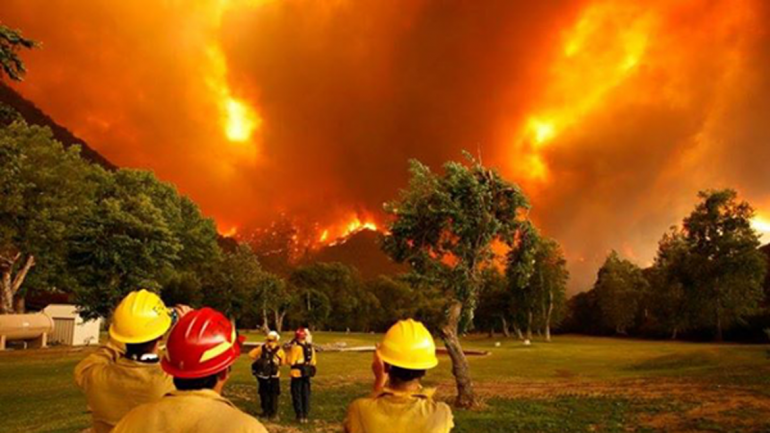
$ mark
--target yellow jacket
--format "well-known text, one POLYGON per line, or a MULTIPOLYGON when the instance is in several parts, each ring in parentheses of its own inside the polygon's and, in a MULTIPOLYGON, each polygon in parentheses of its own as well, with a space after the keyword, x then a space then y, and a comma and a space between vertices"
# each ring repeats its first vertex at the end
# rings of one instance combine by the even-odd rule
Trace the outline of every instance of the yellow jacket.
POLYGON ((163 372, 159 363, 145 363, 131 360, 124 357, 116 346, 108 343, 80 362, 75 369, 75 383, 84 391, 88 406, 92 414, 94 433, 108 433, 123 416, 138 405, 158 400, 167 393, 175 389, 172 378, 163 372))
MULTIPOLYGON (((278 347, 278 349, 273 356, 275 364, 278 366, 284 365, 286 362, 286 357, 285 353, 283 349, 279 347, 277 343, 264 343, 271 347, 271 349, 278 347)), ((253 361, 259 359, 262 355, 263 345, 260 345, 250 351, 248 355, 253 361)), ((280 369, 279 372, 273 377, 280 377, 280 369)))
POLYGON ((348 409, 347 416, 344 422, 344 433, 384 433, 399 432, 422 433, 449 433, 454 426, 452 411, 446 403, 434 401, 432 397, 433 390, 422 390, 415 392, 397 391, 386 388, 381 392, 369 398, 361 398, 353 402, 348 409))
MULTIPOLYGON (((303 347, 300 343, 294 343, 291 348, 288 355, 287 364, 291 366, 300 365, 305 363, 305 359, 303 347)), ((316 353, 312 346, 309 342, 305 344, 310 344, 310 349, 312 354, 310 364, 315 366, 317 361, 316 358, 316 353)), ((290 371, 291 377, 296 378, 302 377, 301 371, 297 369, 292 368, 290 371)))
POLYGON ((268 433, 260 422, 235 407, 231 402, 211 389, 188 391, 174 391, 158 401, 142 405, 134 409, 126 415, 114 429, 112 433, 268 433))

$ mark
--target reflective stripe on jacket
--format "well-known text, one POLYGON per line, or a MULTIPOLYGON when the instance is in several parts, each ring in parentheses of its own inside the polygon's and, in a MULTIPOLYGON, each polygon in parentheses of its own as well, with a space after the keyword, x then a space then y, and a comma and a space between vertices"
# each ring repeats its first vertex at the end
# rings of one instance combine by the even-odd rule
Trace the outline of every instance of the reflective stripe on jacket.
POLYGON ((450 407, 445 403, 434 401, 432 397, 433 390, 422 390, 415 392, 407 392, 397 391, 386 388, 381 392, 369 398, 361 398, 353 402, 348 409, 347 416, 344 422, 344 432, 349 433, 384 433, 399 432, 422 433, 449 433, 454 426, 453 417, 450 407))
POLYGON ((172 378, 163 372, 159 363, 145 363, 124 358, 116 346, 108 343, 80 362, 75 369, 75 382, 84 392, 88 406, 92 414, 94 433, 107 433, 132 409, 142 404, 155 401, 175 389, 172 378))
POLYGON ((175 391, 167 395, 158 401, 139 406, 127 414, 114 429, 112 433, 257 433, 268 433, 260 422, 235 407, 231 402, 210 389, 190 391, 175 391))

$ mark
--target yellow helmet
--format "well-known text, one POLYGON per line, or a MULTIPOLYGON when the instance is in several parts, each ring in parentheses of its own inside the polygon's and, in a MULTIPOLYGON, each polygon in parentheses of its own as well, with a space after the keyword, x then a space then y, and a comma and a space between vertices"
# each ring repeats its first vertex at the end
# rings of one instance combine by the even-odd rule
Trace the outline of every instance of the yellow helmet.
POLYGON ((115 309, 109 330, 109 334, 113 340, 123 343, 132 344, 143 343, 151 341, 161 337, 167 332, 173 322, 168 309, 157 294, 142 289, 128 294, 115 309))
POLYGON ((380 357, 384 362, 397 367, 414 370, 424 370, 433 368, 438 365, 435 344, 432 336, 423 324, 410 319, 397 322, 387 332, 377 350, 380 357))

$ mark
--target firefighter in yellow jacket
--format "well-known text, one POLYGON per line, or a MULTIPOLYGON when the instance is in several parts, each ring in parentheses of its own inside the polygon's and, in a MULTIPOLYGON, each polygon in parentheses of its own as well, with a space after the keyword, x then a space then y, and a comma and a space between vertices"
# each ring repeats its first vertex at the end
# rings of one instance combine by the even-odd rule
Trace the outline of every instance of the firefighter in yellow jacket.
POLYGON ((272 420, 276 420, 278 415, 278 406, 280 391, 280 366, 286 362, 286 356, 284 350, 279 346, 280 336, 276 331, 270 331, 267 336, 266 341, 262 346, 259 346, 249 352, 249 357, 254 361, 252 365, 252 374, 257 378, 258 384, 258 389, 262 412, 261 416, 268 418, 272 420))
POLYGON ((172 325, 172 316, 186 313, 190 307, 180 307, 174 312, 170 311, 156 294, 142 289, 131 293, 124 298, 114 311, 112 323, 109 329, 111 341, 83 360, 75 367, 75 383, 84 391, 88 406, 92 414, 93 432, 98 433, 108 433, 125 414, 138 405, 159 399, 165 394, 175 389, 171 378, 160 369, 158 350, 159 342, 172 325))
POLYGON ((210 308, 204 308, 191 312, 183 317, 170 333, 165 354, 161 362, 163 370, 172 376, 176 390, 157 401, 139 406, 131 411, 118 423, 113 432, 120 433, 267 433, 266 429, 257 420, 238 409, 228 400, 221 395, 226 382, 229 378, 232 364, 237 360, 241 352, 242 339, 238 338, 232 324, 224 315, 210 308))
POLYGON ((344 424, 344 432, 349 433, 382 433, 399 432, 422 433, 449 433, 454 426, 452 411, 446 403, 433 401, 433 390, 423 388, 420 382, 426 371, 439 364, 435 352, 435 344, 431 335, 422 323, 408 319, 397 323, 390 328, 375 352, 373 366, 375 377, 374 393, 371 397, 358 399, 350 405, 344 424))
POLYGON ((315 376, 316 370, 316 356, 315 351, 311 343, 307 342, 307 331, 303 328, 299 328, 295 333, 295 338, 292 346, 289 352, 287 362, 291 367, 291 389, 292 401, 297 421, 301 423, 307 423, 310 410, 311 386, 311 378, 315 376))

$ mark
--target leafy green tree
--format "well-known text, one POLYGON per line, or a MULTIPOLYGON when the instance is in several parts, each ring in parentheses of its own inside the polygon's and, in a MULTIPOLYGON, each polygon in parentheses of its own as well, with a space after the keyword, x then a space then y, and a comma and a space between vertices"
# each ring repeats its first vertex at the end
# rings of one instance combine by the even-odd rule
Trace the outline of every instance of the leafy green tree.
POLYGON ((21 81, 26 71, 24 64, 18 54, 19 49, 30 49, 36 47, 37 43, 30 39, 24 38, 19 30, 14 30, 0 24, 0 65, 4 73, 11 79, 17 81, 21 81))
POLYGON ((264 273, 255 255, 248 245, 240 244, 234 252, 224 253, 215 265, 211 277, 204 282, 203 289, 203 303, 222 312, 230 318, 235 319, 237 324, 244 327, 252 327, 258 323, 262 313, 261 286, 264 277, 264 273))
POLYGON ((188 305, 194 308, 200 308, 203 304, 203 283, 200 276, 194 272, 175 272, 168 281, 165 282, 161 292, 161 296, 165 304, 170 306, 181 304, 188 305))
POLYGON ((722 339, 724 329, 754 311, 762 299, 763 293, 762 285, 767 269, 765 258, 759 250, 759 237, 750 224, 754 211, 747 202, 738 200, 736 191, 725 189, 699 192, 700 201, 690 215, 685 219, 683 224, 695 278, 693 282, 697 290, 692 301, 697 304, 700 313, 699 324, 713 327, 717 341, 722 339))
POLYGON ((281 332, 283 328, 284 319, 291 308, 295 305, 296 301, 285 280, 277 275, 267 272, 263 272, 259 287, 259 291, 261 303, 262 323, 262 327, 264 331, 269 331, 269 321, 268 314, 272 314, 276 331, 281 332))
POLYGON ((514 324, 519 327, 523 326, 526 330, 526 338, 531 340, 535 313, 538 307, 538 298, 537 287, 533 279, 536 270, 537 252, 542 239, 532 223, 526 222, 522 226, 513 248, 507 253, 506 275, 514 309, 514 324))
POLYGON ((221 252, 217 244, 217 231, 213 219, 203 217, 198 206, 187 197, 181 196, 173 185, 158 180, 152 172, 141 170, 129 170, 123 169, 115 173, 116 180, 123 188, 143 194, 150 198, 153 204, 162 213, 162 218, 180 246, 174 265, 175 269, 181 272, 191 272, 204 273, 209 267, 212 261, 216 260, 221 252))
POLYGON ((71 239, 72 247, 70 262, 78 275, 79 285, 76 291, 76 301, 87 317, 108 316, 112 309, 128 292, 142 288, 159 292, 164 282, 173 277, 174 265, 178 260, 178 254, 182 247, 164 218, 162 210, 152 202, 152 192, 131 182, 132 174, 121 171, 107 182, 103 183, 102 191, 93 208, 71 239))
POLYGON ((566 260, 558 243, 551 239, 541 238, 536 248, 534 269, 531 279, 534 288, 533 292, 538 296, 542 323, 546 341, 551 341, 551 326, 554 319, 560 317, 566 301, 566 285, 569 277, 569 273, 566 267, 566 260))
POLYGON ((484 283, 480 292, 478 305, 475 317, 476 324, 483 329, 487 329, 492 336, 499 323, 500 329, 505 337, 510 337, 510 327, 513 321, 513 313, 514 309, 512 292, 509 290, 507 278, 496 268, 491 268, 484 271, 484 283))
POLYGON ((468 166, 457 162, 446 163, 442 175, 435 174, 426 166, 415 160, 411 161, 411 181, 398 199, 385 205, 385 210, 394 217, 383 240, 383 250, 398 263, 408 263, 414 275, 443 290, 447 316, 441 329, 441 335, 452 361, 452 371, 456 381, 458 395, 455 403, 462 408, 474 406, 476 401, 468 364, 457 334, 471 323, 477 302, 478 293, 483 283, 482 270, 492 264, 493 256, 492 245, 495 240, 511 245, 521 223, 521 211, 528 207, 527 199, 518 187, 504 180, 499 174, 467 155, 469 160, 468 166))
POLYGON ((641 295, 646 289, 647 282, 644 277, 640 268, 629 261, 620 257, 616 251, 612 251, 598 272, 598 277, 594 287, 597 297, 598 305, 601 310, 603 319, 606 325, 614 329, 617 334, 626 334, 629 326, 633 324, 637 314, 639 300, 641 295))
POLYGON ((65 289, 73 285, 73 276, 66 264, 69 244, 65 242, 93 207, 94 197, 100 179, 106 175, 104 171, 83 161, 79 156, 79 149, 76 145, 65 150, 61 144, 53 139, 49 128, 28 125, 21 120, 0 129, 0 224, 0 309, 0 313, 10 313, 23 310, 23 300, 26 290, 23 284, 28 277, 32 286, 45 289, 56 287, 65 289))
POLYGON ((673 226, 660 240, 654 264, 651 270, 651 276, 649 310, 655 321, 655 325, 670 333, 672 339, 676 339, 679 333, 687 330, 692 326, 693 304, 690 298, 694 291, 693 282, 694 273, 691 267, 690 252, 684 232, 673 226))
POLYGON ((290 283, 300 291, 298 295, 303 301, 299 303, 300 310, 310 325, 325 329, 339 330, 356 329, 364 329, 368 327, 369 317, 378 300, 366 291, 357 270, 352 267, 339 263, 314 263, 297 268, 291 275, 290 283), (325 306, 328 302, 329 312, 325 313, 325 306), (317 302, 314 306, 313 299, 317 302))

